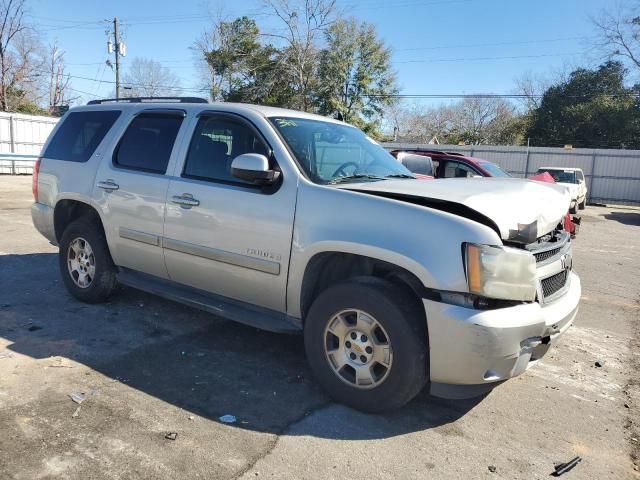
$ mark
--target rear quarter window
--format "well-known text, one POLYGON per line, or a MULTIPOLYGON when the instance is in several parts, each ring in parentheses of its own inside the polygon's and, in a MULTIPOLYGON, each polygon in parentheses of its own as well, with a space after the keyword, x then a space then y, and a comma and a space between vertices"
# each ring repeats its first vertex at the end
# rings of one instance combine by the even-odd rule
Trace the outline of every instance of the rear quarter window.
POLYGON ((112 111, 103 110, 99 111, 89 111, 69 113, 52 138, 43 156, 48 159, 62 160, 76 162, 85 162, 89 160, 104 137, 120 115, 121 111, 112 111))

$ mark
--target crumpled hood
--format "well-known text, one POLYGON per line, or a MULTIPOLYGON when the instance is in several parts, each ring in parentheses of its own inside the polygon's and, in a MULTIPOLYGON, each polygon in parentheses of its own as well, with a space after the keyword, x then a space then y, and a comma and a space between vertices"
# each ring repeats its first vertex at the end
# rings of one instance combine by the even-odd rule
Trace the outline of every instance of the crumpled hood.
POLYGON ((477 178, 422 180, 390 180, 339 185, 342 188, 411 202, 421 198, 426 206, 452 212, 451 205, 462 205, 490 219, 496 226, 502 239, 522 243, 528 243, 553 230, 568 212, 571 199, 568 191, 564 186, 515 178, 477 178))

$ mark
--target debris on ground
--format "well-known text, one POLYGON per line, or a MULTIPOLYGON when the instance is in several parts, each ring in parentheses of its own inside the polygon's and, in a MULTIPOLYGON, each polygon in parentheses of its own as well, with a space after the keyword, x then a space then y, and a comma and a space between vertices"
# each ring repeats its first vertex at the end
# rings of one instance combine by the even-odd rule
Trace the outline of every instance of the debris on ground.
POLYGON ((227 414, 220 417, 219 418, 220 421, 224 423, 234 423, 237 421, 236 416, 227 414))
POLYGON ((178 435, 177 432, 168 432, 165 436, 164 438, 170 440, 176 440, 178 435))
POLYGON ((194 420, 196 418, 192 415, 191 415, 187 418, 190 420, 194 420))
POLYGON ((595 366, 599 368, 603 367, 605 363, 605 361, 603 360, 598 360, 595 362, 595 366))
POLYGON ((574 468, 578 463, 582 461, 582 459, 579 455, 568 462, 555 465, 554 470, 551 475, 556 477, 560 476, 574 468))
POLYGON ((493 473, 495 473, 497 471, 497 467, 493 465, 489 465, 488 468, 489 471, 493 473))
POLYGON ((69 395, 69 396, 75 403, 80 404, 86 399, 86 395, 83 393, 78 392, 74 392, 70 394, 69 395))
POLYGON ((81 408, 81 406, 79 405, 72 415, 72 418, 77 418, 79 415, 81 408))

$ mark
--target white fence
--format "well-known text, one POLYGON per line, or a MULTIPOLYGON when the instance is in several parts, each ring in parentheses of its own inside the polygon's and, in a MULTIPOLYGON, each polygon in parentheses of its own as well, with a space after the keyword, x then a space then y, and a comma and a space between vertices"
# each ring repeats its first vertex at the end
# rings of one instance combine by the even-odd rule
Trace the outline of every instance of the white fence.
POLYGON ((58 121, 58 118, 0 112, 0 174, 30 174, 32 170, 32 165, 51 131, 58 121))
POLYGON ((581 168, 585 175, 588 188, 588 202, 596 202, 630 204, 640 204, 640 150, 586 149, 572 149, 537 147, 471 145, 467 146, 447 145, 424 145, 400 143, 386 143, 382 145, 388 150, 401 149, 417 149, 451 151, 488 160, 497 164, 514 176, 527 177, 535 174, 538 168, 545 166, 556 166, 581 168))

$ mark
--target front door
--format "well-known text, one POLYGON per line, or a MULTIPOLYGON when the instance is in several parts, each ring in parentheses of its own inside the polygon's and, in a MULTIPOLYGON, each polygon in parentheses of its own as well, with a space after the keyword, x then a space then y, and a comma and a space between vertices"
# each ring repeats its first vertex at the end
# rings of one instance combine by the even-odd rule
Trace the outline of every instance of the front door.
POLYGON ((165 209, 166 194, 169 182, 166 172, 177 136, 184 118, 184 111, 171 111, 143 111, 131 119, 116 145, 106 153, 109 158, 104 158, 96 176, 93 198, 101 207, 105 232, 112 256, 117 265, 161 277, 168 278, 164 263, 161 242, 165 209))
POLYGON ((257 130, 241 117, 231 114, 213 113, 200 116, 197 120, 190 143, 184 154, 184 161, 170 181, 168 190, 163 244, 166 264, 171 280, 226 297, 282 312, 286 311, 285 294, 296 199, 297 183, 295 177, 283 175, 279 184, 271 187, 259 187, 233 177, 230 169, 232 159, 243 153, 260 153, 269 157, 272 168, 279 169, 270 147, 257 130))

